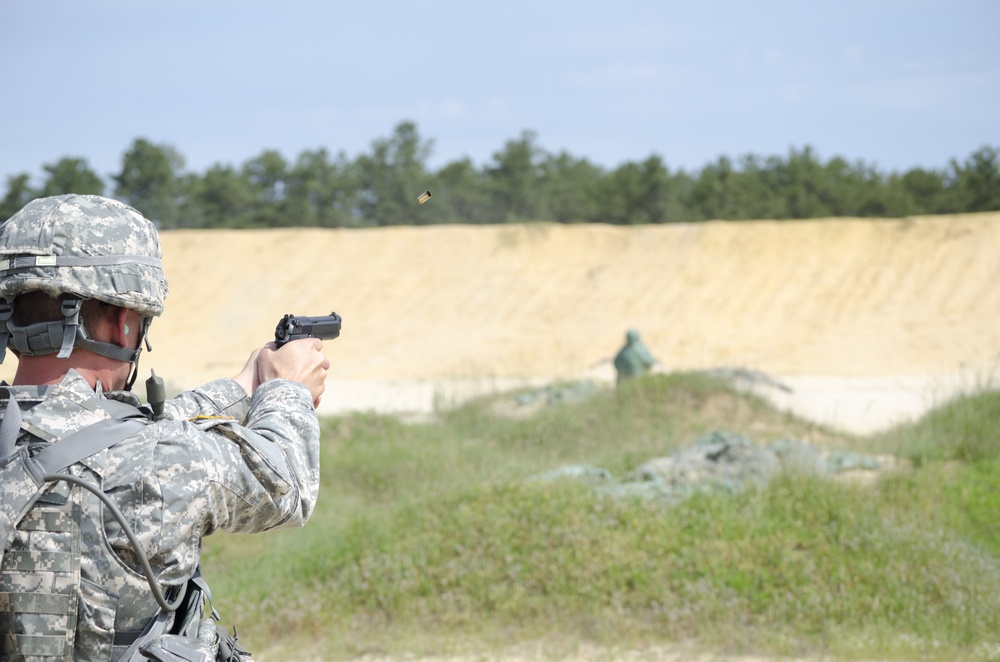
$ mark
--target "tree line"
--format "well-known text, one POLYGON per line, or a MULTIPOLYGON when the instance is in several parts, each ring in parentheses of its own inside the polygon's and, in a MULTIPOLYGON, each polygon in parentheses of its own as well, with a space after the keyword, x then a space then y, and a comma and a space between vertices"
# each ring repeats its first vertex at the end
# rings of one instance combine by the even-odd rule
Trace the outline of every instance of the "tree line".
POLYGON ((961 161, 954 159, 944 168, 885 173, 862 162, 851 163, 838 156, 823 162, 810 147, 791 149, 785 157, 746 155, 735 160, 722 156, 696 171, 672 170, 659 155, 607 169, 565 152, 551 153, 542 148, 531 130, 507 142, 480 168, 465 157, 433 171, 427 165, 434 143, 421 137, 414 122, 403 121, 387 137, 373 140, 370 151, 350 160, 342 151, 334 157, 326 148, 302 151, 293 162, 271 149, 239 165, 215 164, 202 173, 185 172, 184 157, 172 146, 138 138, 123 154, 120 171, 105 182, 82 157, 67 157, 43 166, 45 180, 39 189, 31 186, 28 173, 9 176, 0 207, 0 219, 6 219, 35 197, 73 192, 108 195, 129 203, 164 228, 368 227, 449 223, 486 224, 540 221, 630 224, 760 219, 801 219, 842 216, 887 217, 1000 210, 1000 149, 985 145, 961 161), (433 192, 430 204, 417 205, 416 198, 425 190, 433 192))

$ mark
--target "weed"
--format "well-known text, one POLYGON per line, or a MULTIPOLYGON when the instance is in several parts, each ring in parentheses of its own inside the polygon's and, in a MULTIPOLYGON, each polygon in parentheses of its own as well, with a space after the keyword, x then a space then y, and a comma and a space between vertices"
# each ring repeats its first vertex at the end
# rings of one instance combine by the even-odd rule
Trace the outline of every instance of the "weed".
POLYGON ((321 501, 305 529, 251 537, 217 536, 207 542, 204 566, 225 619, 237 623, 248 645, 309 646, 328 658, 491 650, 534 641, 641 647, 684 640, 713 650, 920 659, 988 659, 1000 631, 1000 539, 995 521, 1000 508, 1000 446, 996 434, 1000 402, 997 392, 974 393, 947 404, 914 423, 868 439, 844 435, 794 419, 703 374, 648 377, 576 402, 547 406, 528 418, 499 415, 489 397, 443 413, 437 422, 406 425, 388 416, 354 415, 324 421, 321 501), (868 486, 836 483, 817 476, 786 474, 764 486, 735 495, 699 494, 670 507, 647 500, 609 498, 570 481, 532 482, 525 478, 564 464, 591 464, 621 473, 718 428, 731 430, 764 443, 784 436, 865 452, 890 451, 915 462, 868 486))

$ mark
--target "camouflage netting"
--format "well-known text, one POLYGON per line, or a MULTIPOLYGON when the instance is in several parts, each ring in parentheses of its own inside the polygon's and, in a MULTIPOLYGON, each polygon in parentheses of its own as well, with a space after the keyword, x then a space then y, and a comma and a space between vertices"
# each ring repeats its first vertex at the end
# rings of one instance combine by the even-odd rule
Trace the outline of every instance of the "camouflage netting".
POLYGON ((630 472, 622 480, 616 479, 607 469, 585 465, 571 465, 533 476, 529 480, 550 480, 569 479, 583 482, 601 493, 617 497, 636 497, 656 499, 669 503, 675 503, 699 492, 717 492, 735 494, 750 486, 762 486, 783 470, 800 471, 823 476, 831 476, 848 470, 878 470, 882 465, 878 459, 851 452, 826 452, 804 441, 779 439, 766 446, 755 445, 746 437, 726 431, 716 431, 698 438, 692 446, 678 449, 666 456, 650 460, 630 472))

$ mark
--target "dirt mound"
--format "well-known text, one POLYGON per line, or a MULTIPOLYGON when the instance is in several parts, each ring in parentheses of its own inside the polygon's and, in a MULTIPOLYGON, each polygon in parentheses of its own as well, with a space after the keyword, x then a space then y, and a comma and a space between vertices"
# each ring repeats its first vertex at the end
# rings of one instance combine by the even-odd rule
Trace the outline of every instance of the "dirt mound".
MULTIPOLYGON (((170 289, 165 316, 152 325, 153 353, 143 356, 143 369, 154 368, 177 388, 237 372, 249 351, 268 340, 283 313, 318 315, 335 310, 344 317, 343 335, 328 346, 337 380, 403 380, 555 378, 582 374, 613 355, 629 326, 636 328, 662 363, 676 369, 742 366, 774 375, 854 377, 938 375, 994 361, 1000 349, 1000 213, 886 220, 837 219, 804 221, 716 222, 651 226, 561 225, 439 226, 346 230, 172 231, 161 234, 170 289)), ((1 373, 9 377, 13 365, 4 364, 1 373)))

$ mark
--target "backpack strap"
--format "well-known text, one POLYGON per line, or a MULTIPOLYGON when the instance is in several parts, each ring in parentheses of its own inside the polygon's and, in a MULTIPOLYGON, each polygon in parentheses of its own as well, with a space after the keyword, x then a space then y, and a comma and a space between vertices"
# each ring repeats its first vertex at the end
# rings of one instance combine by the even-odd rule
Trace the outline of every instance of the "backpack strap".
POLYGON ((26 463, 38 472, 38 477, 61 472, 72 465, 114 445, 142 429, 145 425, 141 421, 133 419, 122 420, 116 419, 106 419, 97 422, 74 433, 57 442, 47 446, 30 458, 25 458, 26 463))
POLYGON ((16 400, 8 389, 8 401, 3 419, 0 423, 0 462, 7 458, 14 450, 17 438, 21 430, 22 414, 16 400))

